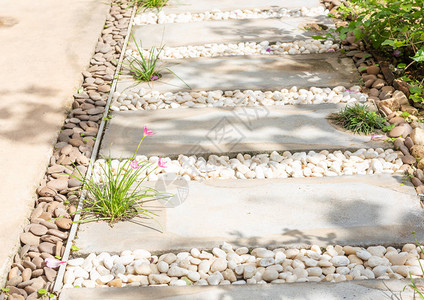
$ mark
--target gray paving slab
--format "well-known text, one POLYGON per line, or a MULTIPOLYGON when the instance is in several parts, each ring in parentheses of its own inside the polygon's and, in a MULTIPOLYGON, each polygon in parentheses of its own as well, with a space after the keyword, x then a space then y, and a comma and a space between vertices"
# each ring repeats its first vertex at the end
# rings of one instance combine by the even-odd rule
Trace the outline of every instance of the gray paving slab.
MULTIPOLYGON (((316 300, 337 300, 341 299, 350 300, 368 300, 391 299, 418 299, 418 295, 409 287, 410 282, 407 278, 400 280, 367 280, 349 281, 337 283, 325 282, 290 283, 278 284, 256 285, 201 286, 177 287, 142 287, 108 288, 104 289, 96 288, 89 289, 85 288, 64 289, 60 296, 59 300, 78 300, 82 299, 101 300, 129 300, 133 299, 142 300, 160 299, 165 300, 254 300, 262 299, 271 300, 297 300, 301 299, 316 300)), ((415 279, 417 285, 424 285, 424 279, 415 279)))
POLYGON ((142 129, 144 124, 157 133, 145 139, 139 151, 140 154, 176 157, 180 154, 194 154, 201 155, 214 153, 219 154, 245 152, 252 153, 274 151, 298 151, 342 149, 353 149, 375 147, 389 147, 390 143, 371 141, 370 136, 355 135, 336 129, 326 118, 332 113, 339 111, 343 104, 320 104, 318 105, 302 105, 278 107, 274 106, 219 108, 181 108, 169 110, 141 111, 130 111, 114 113, 105 133, 99 155, 108 156, 109 154, 114 158, 127 158, 132 156, 142 135, 142 129))
POLYGON ((280 7, 294 9, 303 7, 312 8, 320 6, 320 0, 299 0, 297 1, 287 0, 234 0, 230 1, 226 0, 170 0, 166 6, 161 9, 166 14, 176 13, 175 14, 191 12, 192 13, 210 11, 218 9, 223 11, 227 11, 239 9, 264 9, 274 7, 280 7))
MULTIPOLYGON (((254 180, 213 180, 201 182, 190 182, 185 190, 188 194, 182 204, 173 208, 165 208, 159 203, 152 203, 145 206, 159 215, 155 221, 141 218, 137 218, 130 222, 120 222, 111 227, 105 223, 88 223, 80 225, 76 244, 80 250, 77 254, 84 255, 94 252, 119 252, 125 249, 133 250, 141 248, 157 253, 175 250, 186 250, 196 247, 204 249, 213 248, 225 241, 237 246, 257 247, 305 246, 316 244, 324 247, 330 244, 353 245, 397 245, 415 241, 411 233, 415 231, 419 240, 424 241, 424 215, 414 188, 409 184, 402 185, 402 177, 386 175, 351 176, 254 180)), ((150 186, 161 186, 150 182, 150 186)))
POLYGON ((142 44, 143 48, 149 49, 153 46, 159 47, 163 45, 167 47, 172 47, 194 45, 202 45, 212 43, 258 42, 265 41, 275 42, 276 41, 286 42, 307 39, 319 34, 315 31, 307 30, 302 29, 308 24, 324 24, 328 26, 333 26, 332 21, 327 17, 320 16, 316 17, 307 17, 272 19, 252 19, 238 20, 218 21, 209 21, 193 23, 179 23, 157 24, 137 26, 133 28, 133 34, 135 39, 138 43, 142 44))
POLYGON ((295 86, 308 88, 313 86, 318 87, 334 87, 340 85, 347 87, 358 83, 359 75, 351 59, 336 53, 319 54, 275 56, 266 55, 244 56, 235 56, 173 60, 167 60, 162 64, 170 69, 183 80, 186 84, 164 68, 161 79, 152 83, 138 83, 123 71, 118 82, 117 91, 121 92, 128 89, 138 89, 142 88, 156 90, 162 92, 172 92, 184 90, 189 90, 188 86, 193 90, 212 90, 216 89, 225 90, 248 89, 278 89, 295 86))

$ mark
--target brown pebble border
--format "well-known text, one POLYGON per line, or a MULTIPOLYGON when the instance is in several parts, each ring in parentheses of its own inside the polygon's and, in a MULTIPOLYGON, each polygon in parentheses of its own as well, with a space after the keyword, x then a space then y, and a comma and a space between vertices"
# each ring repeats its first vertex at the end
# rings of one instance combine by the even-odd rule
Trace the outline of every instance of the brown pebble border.
POLYGON ((106 107, 111 86, 128 31, 133 10, 127 8, 127 4, 120 0, 113 0, 105 25, 96 47, 94 55, 87 70, 83 72, 83 83, 78 93, 74 95, 72 110, 67 117, 61 130, 45 175, 37 190, 37 197, 34 209, 30 217, 30 222, 25 228, 20 237, 21 245, 20 251, 15 254, 5 287, 9 289, 9 299, 38 299, 38 290, 42 288, 51 291, 57 275, 57 270, 47 267, 44 262, 45 258, 63 257, 67 240, 80 194, 81 183, 70 175, 80 176, 76 168, 83 174, 87 172, 101 121, 106 107))
MULTIPOLYGON (((341 49, 345 50, 347 56, 352 58, 361 76, 363 83, 362 92, 368 95, 370 100, 374 101, 380 112, 386 117, 388 121, 386 125, 394 124, 395 126, 391 131, 387 133, 387 137, 393 139, 394 148, 398 153, 404 164, 401 168, 410 179, 412 183, 416 188, 417 193, 423 200, 424 192, 424 161, 418 161, 415 159, 424 157, 424 146, 418 145, 414 145, 414 138, 415 132, 424 129, 424 124, 416 121, 419 114, 418 109, 412 106, 408 99, 409 95, 409 89, 407 84, 403 81, 395 78, 389 67, 389 63, 384 58, 379 57, 377 53, 367 53, 363 41, 355 41, 354 34, 346 36, 348 37, 342 42, 341 49), (402 112, 406 112, 410 115, 407 117, 402 117, 402 112)), ((337 15, 337 11, 342 1, 345 5, 347 1, 331 0, 323 0, 324 6, 330 10, 333 15, 337 15)))

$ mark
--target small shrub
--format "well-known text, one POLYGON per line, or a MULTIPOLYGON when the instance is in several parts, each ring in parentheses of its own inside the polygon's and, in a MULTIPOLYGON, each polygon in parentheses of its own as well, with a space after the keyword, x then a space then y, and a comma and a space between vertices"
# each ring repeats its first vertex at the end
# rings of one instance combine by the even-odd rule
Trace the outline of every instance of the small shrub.
POLYGON ((385 119, 369 109, 367 105, 356 104, 352 106, 347 106, 338 113, 334 115, 334 118, 338 124, 342 126, 346 129, 351 131, 355 133, 365 134, 369 134, 377 129, 382 129, 384 126, 385 119))

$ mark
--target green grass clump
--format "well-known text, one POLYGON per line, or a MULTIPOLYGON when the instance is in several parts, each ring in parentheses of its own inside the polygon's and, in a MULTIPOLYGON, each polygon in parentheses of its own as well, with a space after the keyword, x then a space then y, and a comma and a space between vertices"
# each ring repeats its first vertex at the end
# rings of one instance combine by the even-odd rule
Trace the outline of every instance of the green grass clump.
POLYGON ((128 2, 128 6, 131 7, 136 6, 137 8, 137 12, 139 12, 141 10, 156 9, 160 10, 161 8, 167 4, 168 0, 132 0, 128 2))
POLYGON ((385 119, 377 114, 376 112, 371 111, 367 105, 356 104, 352 106, 347 106, 340 111, 339 113, 335 114, 334 118, 338 124, 342 126, 346 129, 351 131, 355 133, 364 134, 369 134, 373 132, 378 129, 382 129, 384 126, 385 119))
POLYGON ((161 68, 159 62, 159 56, 163 50, 164 46, 159 48, 153 47, 149 50, 147 58, 146 59, 140 45, 136 42, 133 36, 133 40, 136 46, 137 52, 139 57, 135 57, 133 56, 126 58, 123 64, 129 71, 135 80, 140 82, 145 82, 158 80, 161 76, 161 68))

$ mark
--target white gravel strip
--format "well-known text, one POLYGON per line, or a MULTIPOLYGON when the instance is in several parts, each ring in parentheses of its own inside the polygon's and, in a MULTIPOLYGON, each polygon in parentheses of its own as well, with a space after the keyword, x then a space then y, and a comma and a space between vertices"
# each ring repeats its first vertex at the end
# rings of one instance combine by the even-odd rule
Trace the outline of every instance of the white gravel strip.
MULTIPOLYGON (((333 52, 339 51, 339 45, 330 40, 321 41, 312 39, 307 40, 288 42, 282 42, 270 43, 269 41, 236 43, 228 44, 216 44, 216 43, 199 46, 171 47, 165 47, 162 51, 159 56, 160 59, 178 59, 187 58, 210 57, 222 56, 241 55, 283 55, 306 54, 333 52)), ((140 59, 140 55, 133 45, 133 49, 128 49, 126 52, 126 59, 131 60, 135 58, 140 59)), ((148 59, 150 53, 149 50, 142 50, 144 59, 148 59)))
POLYGON ((91 254, 86 258, 76 258, 68 261, 67 270, 64 277, 64 288, 81 287, 93 288, 98 287, 147 286, 151 285, 162 286, 253 284, 303 282, 339 282, 349 280, 384 279, 397 279, 408 278, 410 273, 413 278, 423 278, 419 263, 424 263, 424 259, 419 259, 419 249, 413 244, 406 244, 400 250, 393 247, 375 246, 365 248, 346 246, 329 246, 322 250, 319 246, 314 245, 309 249, 286 249, 282 248, 271 250, 264 248, 256 248, 251 251, 246 247, 234 248, 229 243, 225 243, 219 248, 214 248, 210 251, 202 251, 194 247, 189 252, 167 253, 159 256, 153 255, 148 251, 141 249, 132 251, 128 250, 122 251, 120 255, 114 255, 104 252, 99 255, 91 254))
POLYGON ((182 107, 224 107, 247 106, 275 106, 302 104, 339 103, 364 102, 368 99, 367 95, 360 92, 360 86, 354 86, 347 89, 343 86, 339 86, 334 88, 320 88, 312 87, 308 90, 295 87, 288 89, 282 89, 278 91, 258 91, 246 90, 224 91, 220 90, 210 91, 182 92, 173 93, 169 92, 163 94, 156 91, 149 92, 142 88, 137 92, 129 91, 125 93, 114 92, 110 109, 113 111, 168 109, 182 107))
POLYGON ((266 9, 241 9, 230 11, 226 11, 224 12, 220 10, 207 11, 202 13, 189 13, 189 12, 181 14, 165 14, 162 10, 158 13, 154 12, 148 12, 139 14, 134 17, 134 25, 154 24, 175 23, 184 23, 204 21, 217 20, 243 19, 260 18, 271 18, 294 17, 304 17, 309 16, 311 17, 323 15, 327 15, 329 11, 320 6, 315 8, 305 8, 305 7, 298 9, 276 8, 266 9))
MULTIPOLYGON (((329 176, 377 174, 385 173, 390 174, 404 174, 400 168, 403 164, 398 152, 391 149, 384 150, 381 148, 360 149, 353 153, 349 151, 337 151, 331 152, 324 150, 318 153, 313 151, 292 153, 287 150, 281 154, 275 151, 270 154, 263 154, 253 155, 239 153, 236 157, 231 159, 227 156, 210 155, 207 159, 194 155, 190 156, 180 155, 175 161, 168 158, 161 159, 166 163, 166 168, 156 168, 149 176, 147 180, 155 181, 166 174, 177 175, 181 178, 188 181, 192 180, 197 181, 212 179, 252 179, 302 177, 320 177, 329 176)), ((99 180, 102 173, 101 165, 105 163, 105 159, 98 159, 94 166, 94 179, 99 180)), ((157 166, 158 157, 136 156, 138 162, 147 160, 154 164, 149 171, 157 166)), ((119 166, 120 160, 112 160, 112 169, 116 171, 119 166)))

